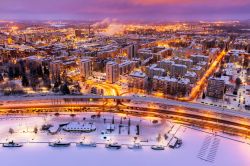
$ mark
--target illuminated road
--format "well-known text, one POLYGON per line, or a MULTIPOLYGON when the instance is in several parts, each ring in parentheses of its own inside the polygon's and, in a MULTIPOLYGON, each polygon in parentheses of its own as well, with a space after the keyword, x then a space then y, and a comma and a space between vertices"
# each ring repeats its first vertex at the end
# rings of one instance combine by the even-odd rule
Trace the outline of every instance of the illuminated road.
MULTIPOLYGON (((191 92, 189 96, 187 97, 180 98, 168 96, 167 98, 170 99, 182 101, 186 101, 186 102, 195 100, 203 90, 203 89, 205 86, 209 77, 215 72, 219 64, 222 60, 226 54, 225 50, 224 52, 223 50, 216 58, 212 63, 200 80, 197 82, 195 87, 193 87, 191 92)), ((106 95, 109 96, 119 96, 119 92, 121 92, 121 87, 115 84, 99 83, 98 83, 91 81, 86 81, 91 85, 100 86, 100 88, 102 88, 106 91, 106 95)), ((156 92, 151 96, 155 96, 159 98, 165 98, 163 93, 156 92)), ((124 92, 121 94, 125 94, 130 92, 124 92)), ((137 91, 140 92, 140 90, 137 91)))
POLYGON ((88 107, 96 107, 104 109, 107 108, 112 108, 118 110, 129 109, 134 110, 132 109, 139 108, 135 111, 144 110, 148 113, 153 110, 156 112, 164 114, 169 114, 169 110, 171 110, 171 114, 178 113, 182 114, 185 116, 190 117, 190 115, 194 116, 198 118, 203 117, 204 121, 208 118, 218 119, 217 121, 225 120, 234 123, 250 126, 250 113, 244 112, 234 111, 217 107, 195 103, 191 103, 172 100, 166 99, 162 99, 151 97, 144 97, 105 96, 90 95, 86 96, 53 96, 26 97, 28 98, 20 97, 8 97, 0 98, 0 109, 1 113, 21 113, 26 109, 33 112, 44 110, 50 110, 47 112, 54 112, 59 109, 63 111, 64 110, 68 109, 70 110, 83 108, 88 107), (133 104, 135 102, 138 104, 133 104))
POLYGON ((85 108, 101 109, 101 111, 105 111, 113 110, 116 112, 133 114, 134 115, 155 116, 168 118, 180 121, 183 123, 195 124, 201 127, 210 127, 216 129, 222 128, 234 133, 238 132, 242 134, 248 134, 250 127, 250 114, 239 114, 235 111, 233 115, 226 111, 220 112, 212 112, 205 109, 201 110, 193 109, 188 109, 188 106, 182 107, 184 106, 176 105, 170 101, 172 105, 165 100, 167 99, 162 99, 162 101, 156 100, 152 98, 145 100, 145 98, 138 97, 136 98, 124 98, 119 97, 119 99, 127 100, 122 104, 116 105, 116 101, 112 100, 118 97, 108 97, 104 100, 111 100, 109 105, 103 105, 102 98, 97 96, 91 98, 86 96, 86 98, 81 97, 77 97, 67 96, 69 97, 62 96, 62 98, 59 97, 53 100, 44 98, 35 100, 26 100, 19 101, 14 99, 10 101, 3 102, 3 100, 0 100, 3 105, 0 106, 0 110, 2 114, 9 113, 32 113, 55 112, 59 112, 57 111, 65 112, 69 111, 70 112, 75 110, 80 111, 85 108), (136 101, 141 104, 132 104, 131 101, 136 101), (152 106, 143 105, 144 103, 148 103, 152 105, 152 106))
POLYGON ((211 106, 198 103, 185 102, 168 99, 163 98, 149 97, 127 96, 105 96, 91 95, 87 95, 75 96, 71 95, 65 96, 67 95, 63 96, 48 96, 26 97, 18 96, 14 98, 6 96, 0 98, 0 110, 6 108, 11 108, 20 105, 26 105, 29 107, 30 104, 35 104, 33 105, 46 103, 47 104, 60 104, 60 100, 62 104, 62 102, 67 99, 71 99, 74 101, 79 101, 82 99, 86 101, 90 101, 92 99, 106 100, 108 99, 113 100, 117 99, 122 100, 126 100, 149 103, 158 104, 163 104, 171 106, 176 106, 185 108, 201 110, 205 110, 216 113, 220 113, 223 112, 230 115, 235 116, 240 116, 250 118, 250 113, 237 111, 224 108, 211 106))
POLYGON ((223 118, 217 115, 211 115, 203 113, 201 114, 197 114, 189 112, 184 110, 180 111, 173 111, 166 109, 161 109, 163 108, 158 109, 150 108, 146 108, 138 106, 133 106, 135 107, 128 107, 127 111, 134 115, 140 115, 141 113, 145 116, 149 115, 152 116, 156 116, 164 118, 168 118, 176 120, 182 123, 187 123, 190 125, 196 125, 203 128, 207 128, 214 129, 223 130, 227 129, 227 132, 228 130, 230 134, 238 133, 242 133, 246 135, 249 135, 250 131, 250 123, 242 123, 242 121, 233 121, 231 117, 227 118, 223 118))
POLYGON ((196 85, 192 90, 188 98, 181 98, 180 100, 186 101, 190 101, 195 99, 199 94, 202 90, 202 89, 206 83, 209 77, 214 73, 217 68, 219 64, 226 54, 225 50, 224 52, 223 50, 217 57, 213 63, 211 64, 209 68, 203 76, 197 83, 196 85))
POLYGON ((119 90, 117 86, 110 84, 109 84, 105 82, 100 83, 92 80, 88 80, 87 79, 86 84, 88 84, 92 87, 96 87, 100 89, 103 89, 104 91, 104 96, 119 96, 119 90))

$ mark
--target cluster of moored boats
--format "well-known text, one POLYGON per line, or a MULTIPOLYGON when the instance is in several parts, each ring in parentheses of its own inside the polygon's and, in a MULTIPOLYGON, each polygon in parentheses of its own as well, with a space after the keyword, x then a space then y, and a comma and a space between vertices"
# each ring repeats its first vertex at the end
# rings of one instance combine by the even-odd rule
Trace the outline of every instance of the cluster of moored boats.
MULTIPOLYGON (((68 147, 72 144, 69 142, 55 141, 57 142, 50 142, 48 145, 52 147, 68 147)), ((77 145, 75 146, 82 147, 97 147, 97 143, 93 142, 79 142, 75 144, 77 145)), ((116 143, 109 143, 105 144, 105 147, 109 149, 117 149, 117 150, 122 148, 122 145, 115 142, 116 143)), ((6 143, 3 144, 3 147, 21 147, 24 145, 20 143, 16 143, 13 141, 6 143)), ((135 144, 127 145, 128 149, 142 149, 142 145, 139 143, 133 143, 135 144)), ((165 148, 165 146, 161 145, 152 145, 151 148, 153 150, 164 150, 165 148)))
MULTIPOLYGON (((69 142, 64 142, 59 141, 55 142, 51 142, 50 141, 49 146, 54 147, 67 147, 71 145, 71 143, 69 142)), ((90 143, 86 142, 80 142, 75 144, 77 145, 75 146, 84 147, 96 147, 97 146, 95 142, 88 142, 90 143)))
MULTIPOLYGON (((49 146, 54 147, 67 147, 71 145, 71 142, 67 142, 58 141, 54 142, 49 142, 49 146)), ((170 141, 169 146, 171 148, 178 148, 181 146, 182 142, 182 140, 175 137, 170 141)), ((91 142, 83 141, 76 143, 77 148, 78 147, 97 147, 97 143, 95 142, 91 142)), ((21 147, 24 145, 20 143, 16 143, 13 141, 11 141, 7 143, 2 143, 3 147, 9 148, 14 147, 21 147)), ((106 148, 111 149, 121 149, 122 147, 122 145, 115 142, 113 143, 106 143, 105 146, 106 148)), ((134 142, 136 143, 127 146, 129 150, 130 149, 142 149, 142 145, 140 143, 134 142)), ((160 144, 158 145, 152 145, 151 148, 153 150, 164 150, 166 146, 160 145, 160 144)))
MULTIPOLYGON (((75 144, 77 145, 75 146, 82 147, 97 147, 97 143, 93 142, 80 142, 75 144)), ((67 143, 59 141, 57 142, 49 143, 49 146, 56 147, 67 147, 71 145, 71 143, 67 143)), ((107 143, 105 144, 105 148, 110 149, 117 149, 117 150, 122 148, 122 145, 118 143, 114 142, 116 143, 107 143)), ((133 143, 135 144, 128 145, 127 148, 130 149, 142 149, 142 145, 139 143, 133 143)), ((164 150, 165 148, 164 146, 160 145, 154 145, 150 147, 152 148, 150 149, 157 150, 164 150)))

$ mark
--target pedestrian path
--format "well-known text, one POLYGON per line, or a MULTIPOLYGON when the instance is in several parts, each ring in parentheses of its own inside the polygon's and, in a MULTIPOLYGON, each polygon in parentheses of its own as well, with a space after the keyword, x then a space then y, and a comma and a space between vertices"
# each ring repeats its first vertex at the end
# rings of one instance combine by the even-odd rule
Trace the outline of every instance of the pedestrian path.
POLYGON ((208 162, 209 162, 213 163, 215 160, 218 149, 220 143, 220 139, 216 137, 212 136, 207 136, 204 140, 204 141, 198 154, 197 157, 208 162))

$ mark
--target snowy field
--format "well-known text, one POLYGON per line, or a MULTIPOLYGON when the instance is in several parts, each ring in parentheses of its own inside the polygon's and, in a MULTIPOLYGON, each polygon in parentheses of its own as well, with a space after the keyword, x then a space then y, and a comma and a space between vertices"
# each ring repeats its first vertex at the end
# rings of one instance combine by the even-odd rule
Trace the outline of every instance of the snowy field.
MULTIPOLYGON (((207 131, 201 131, 177 124, 164 120, 153 118, 144 118, 130 117, 118 114, 114 116, 116 129, 112 134, 104 134, 109 137, 114 141, 122 144, 122 149, 118 150, 111 150, 104 147, 105 141, 101 133, 106 127, 106 125, 111 124, 113 118, 113 114, 102 114, 100 118, 92 118, 89 112, 84 114, 77 114, 75 118, 68 115, 53 116, 19 117, 0 117, 0 142, 3 143, 7 141, 13 140, 17 142, 24 142, 23 148, 6 148, 0 147, 0 157, 1 165, 6 166, 18 166, 22 165, 31 166, 76 166, 80 165, 93 166, 128 166, 140 165, 147 166, 183 165, 212 166, 250 166, 250 160, 249 156, 250 152, 249 139, 234 137, 218 133, 217 137, 207 131), (40 131, 41 124, 50 124, 57 125, 63 123, 73 122, 86 123, 90 122, 95 124, 97 129, 95 132, 86 134, 72 133, 61 131, 56 134, 52 135, 44 131, 40 131), (160 134, 163 135, 167 133, 172 136, 175 136, 182 139, 183 145, 177 149, 172 149, 168 147, 163 151, 154 151, 150 149, 150 145, 160 144, 156 139, 160 134), (139 124, 140 126, 140 136, 137 138, 142 141, 143 149, 139 150, 131 150, 127 148, 126 144, 131 144, 136 135, 134 127, 139 124), (99 143, 96 148, 76 147, 75 142, 79 142, 83 137, 99 143), (49 147, 47 142, 55 141, 60 139, 64 141, 72 142, 70 147, 57 148, 49 147), (122 128, 120 134, 118 133, 117 126, 122 118, 122 124, 126 126, 129 118, 131 121, 131 133, 128 135, 127 127, 122 128), (37 134, 33 133, 34 126, 39 129, 37 134), (14 130, 13 134, 9 134, 9 128, 14 130), (154 124, 151 122, 158 119, 158 123, 154 124), (107 119, 105 125, 103 119, 107 119), (146 140, 149 142, 144 142, 146 140)), ((160 143, 167 146, 169 139, 162 139, 160 143)))

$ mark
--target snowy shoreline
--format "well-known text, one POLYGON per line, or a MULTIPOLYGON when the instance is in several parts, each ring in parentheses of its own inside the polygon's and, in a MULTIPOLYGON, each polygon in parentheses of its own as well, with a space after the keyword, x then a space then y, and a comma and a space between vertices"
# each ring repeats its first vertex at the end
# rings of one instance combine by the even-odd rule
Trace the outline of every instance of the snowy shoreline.
POLYGON ((232 166, 239 165, 244 166, 248 166, 250 162, 248 155, 250 152, 250 140, 243 138, 229 135, 218 132, 216 135, 210 131, 178 124, 170 121, 153 117, 136 117, 120 114, 102 113, 100 118, 93 118, 93 113, 80 113, 73 117, 68 114, 57 116, 53 115, 33 116, 18 116, 14 117, 10 116, 0 117, 0 124, 1 125, 0 132, 1 136, 0 140, 1 144, 11 140, 24 143, 24 146, 20 148, 6 148, 0 147, 0 158, 3 165, 10 166, 18 166, 22 165, 33 166, 47 166, 58 165, 62 166, 75 165, 82 162, 86 165, 97 166, 101 165, 114 166, 118 164, 122 166, 129 165, 141 165, 148 166, 155 165, 160 166, 169 165, 208 165, 219 166, 223 165, 232 166), (96 124, 96 131, 89 133, 74 133, 62 131, 56 134, 52 135, 44 131, 38 130, 38 134, 33 132, 34 127, 40 128, 41 125, 50 123, 55 125, 71 121, 84 123, 89 122, 96 124), (172 135, 182 139, 184 144, 178 149, 172 149, 167 146, 169 141, 164 139, 162 143, 166 148, 162 151, 154 151, 149 147, 156 144, 159 133, 163 134, 168 132, 172 135), (106 128, 103 120, 106 119, 106 124, 112 123, 114 117, 116 129, 112 134, 105 135, 123 146, 120 150, 113 150, 105 148, 105 144, 107 140, 103 139, 101 132, 106 128), (136 135, 135 128, 136 124, 140 124, 140 136, 137 136, 140 141, 148 140, 148 142, 141 142, 143 148, 139 150, 132 150, 125 147, 132 144, 136 135), (84 138, 96 142, 97 148, 77 147, 75 144, 84 138), (67 142, 72 142, 71 146, 57 148, 48 146, 49 142, 57 141, 60 140, 67 142), (123 127, 120 134, 118 132, 118 127, 122 118, 123 125, 127 126, 129 118, 131 121, 131 133, 128 134, 127 127, 123 127), (11 126, 16 131, 12 134, 7 132, 11 126), (157 124, 151 123, 157 119, 157 124))

